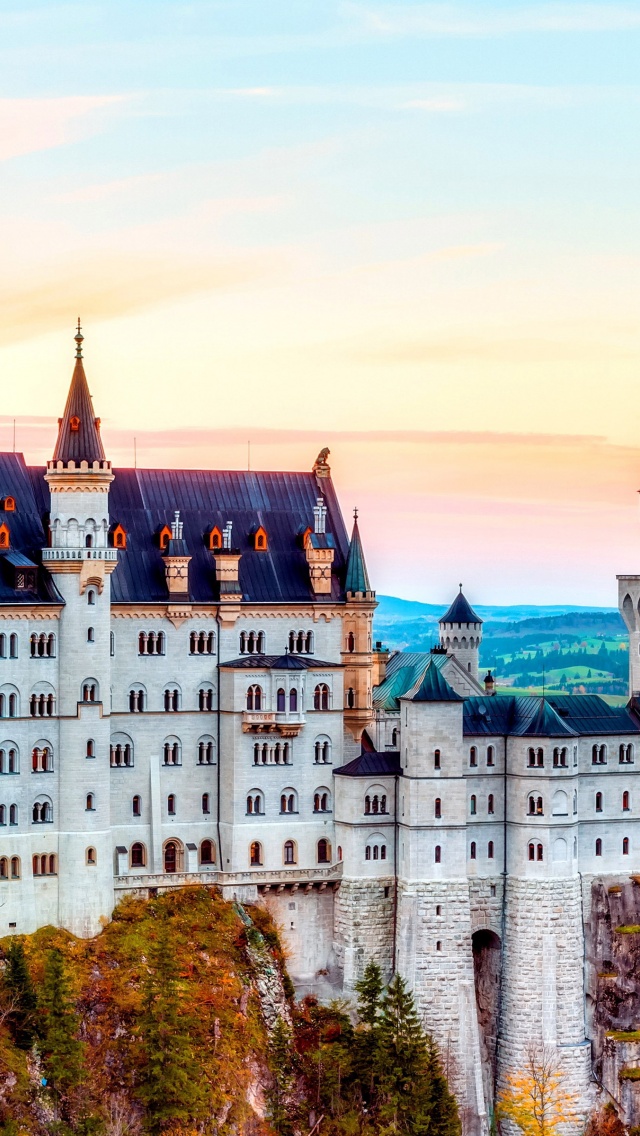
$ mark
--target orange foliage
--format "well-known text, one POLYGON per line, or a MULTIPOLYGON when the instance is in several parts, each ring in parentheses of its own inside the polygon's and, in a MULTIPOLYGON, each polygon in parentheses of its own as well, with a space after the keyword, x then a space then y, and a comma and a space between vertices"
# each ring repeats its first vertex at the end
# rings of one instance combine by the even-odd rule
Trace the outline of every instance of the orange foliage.
POLYGON ((559 1136, 559 1130, 565 1125, 575 1125, 579 1121, 575 1095, 565 1089, 566 1077, 558 1062, 557 1052, 554 1047, 532 1045, 527 1049, 521 1071, 508 1077, 504 1089, 499 1096, 497 1107, 498 1117, 510 1120, 517 1125, 525 1136, 559 1136))

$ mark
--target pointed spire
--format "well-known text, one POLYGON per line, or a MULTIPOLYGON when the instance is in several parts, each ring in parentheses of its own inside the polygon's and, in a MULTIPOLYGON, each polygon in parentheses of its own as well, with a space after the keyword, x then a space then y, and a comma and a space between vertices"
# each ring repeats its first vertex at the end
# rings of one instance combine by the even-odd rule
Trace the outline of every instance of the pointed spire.
POLYGON ((71 460, 78 464, 84 460, 91 464, 95 461, 105 462, 105 455, 99 432, 99 420, 95 416, 83 365, 82 354, 83 337, 79 318, 75 337, 76 347, 76 361, 63 416, 59 421, 59 433, 53 457, 53 462, 62 461, 65 465, 71 460))
POLYGON ((371 588, 365 561, 363 549, 358 526, 358 511, 354 508, 354 522, 347 563, 345 586, 346 593, 363 593, 370 592, 371 588))

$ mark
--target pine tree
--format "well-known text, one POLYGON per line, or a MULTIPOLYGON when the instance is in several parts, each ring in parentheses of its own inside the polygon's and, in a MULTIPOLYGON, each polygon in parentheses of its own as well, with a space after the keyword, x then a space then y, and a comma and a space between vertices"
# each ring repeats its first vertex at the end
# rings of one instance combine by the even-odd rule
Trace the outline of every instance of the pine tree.
POLYGON ((9 1007, 8 1023, 13 1040, 20 1049, 27 1050, 32 1046, 36 1033, 36 1013, 37 999, 26 961, 23 943, 19 938, 12 938, 6 956, 6 965, 4 973, 4 985, 9 1007))
POLYGON ((69 1094, 82 1082, 84 1075, 84 1046, 77 1036, 77 1018, 61 951, 53 947, 45 957, 43 982, 39 1004, 41 1015, 40 1035, 41 1039, 40 1047, 45 1075, 50 1089, 64 1117, 68 1115, 69 1094))
POLYGON ((205 1090, 193 1072, 199 1067, 192 1048, 189 1019, 186 1013, 181 1011, 177 964, 171 945, 167 924, 164 918, 160 923, 155 946, 149 957, 149 973, 145 983, 139 1033, 144 1053, 142 1069, 139 1076, 138 1095, 145 1108, 145 1124, 148 1132, 156 1136, 174 1124, 187 1123, 204 1116, 205 1090))

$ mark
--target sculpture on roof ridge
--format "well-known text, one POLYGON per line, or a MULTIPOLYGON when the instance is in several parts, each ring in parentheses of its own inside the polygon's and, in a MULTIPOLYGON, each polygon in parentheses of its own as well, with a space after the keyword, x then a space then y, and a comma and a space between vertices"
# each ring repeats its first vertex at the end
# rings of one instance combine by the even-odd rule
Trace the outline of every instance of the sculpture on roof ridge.
POLYGON ((324 447, 319 453, 313 465, 313 473, 318 476, 325 477, 330 476, 330 468, 327 460, 331 450, 327 447, 324 447))

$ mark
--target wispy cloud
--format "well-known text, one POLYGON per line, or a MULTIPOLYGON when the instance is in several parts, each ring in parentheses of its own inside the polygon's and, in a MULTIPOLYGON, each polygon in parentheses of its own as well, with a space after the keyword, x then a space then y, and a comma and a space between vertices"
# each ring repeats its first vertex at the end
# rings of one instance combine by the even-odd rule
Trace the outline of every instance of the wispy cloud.
POLYGON ((429 37, 486 37, 539 32, 553 33, 626 31, 640 28, 640 12, 636 6, 611 3, 553 3, 514 8, 493 8, 488 5, 469 6, 456 4, 384 5, 373 6, 348 3, 341 7, 345 15, 361 22, 362 29, 373 35, 388 37, 422 36, 429 37))
POLYGON ((0 99, 0 160, 6 160, 21 155, 60 146, 86 138, 104 128, 105 117, 103 112, 120 107, 125 103, 127 97, 120 95, 103 96, 77 96, 61 98, 46 98, 0 99))

